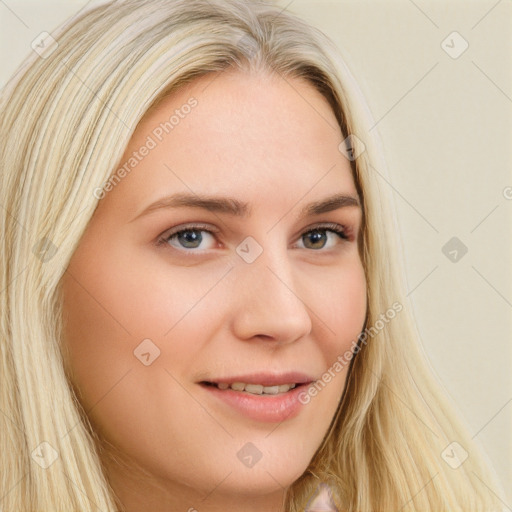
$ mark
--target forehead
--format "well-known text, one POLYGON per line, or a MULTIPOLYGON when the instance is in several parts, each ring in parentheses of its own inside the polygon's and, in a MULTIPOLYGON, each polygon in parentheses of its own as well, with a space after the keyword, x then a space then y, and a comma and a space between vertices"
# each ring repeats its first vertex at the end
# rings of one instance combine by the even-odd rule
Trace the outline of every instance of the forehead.
POLYGON ((302 79, 264 73, 252 74, 240 71, 226 71, 203 76, 173 92, 148 111, 137 127, 117 169, 125 168, 124 176, 100 202, 118 208, 125 204, 134 213, 163 194, 176 192, 209 193, 236 197, 250 203, 265 203, 266 209, 277 203, 282 208, 284 202, 296 202, 306 194, 313 200, 315 195, 340 192, 356 194, 349 161, 340 152, 338 147, 343 137, 329 103, 310 83, 302 79))

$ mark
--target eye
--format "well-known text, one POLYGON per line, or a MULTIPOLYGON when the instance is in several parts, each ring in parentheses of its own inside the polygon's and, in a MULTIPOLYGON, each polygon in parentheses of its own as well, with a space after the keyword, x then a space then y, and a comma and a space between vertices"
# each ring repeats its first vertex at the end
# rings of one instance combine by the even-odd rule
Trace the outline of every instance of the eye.
POLYGON ((215 239, 210 226, 196 225, 165 233, 158 241, 159 245, 164 244, 168 244, 178 249, 209 249, 214 248, 215 239), (210 240, 210 247, 200 247, 202 242, 210 240))
MULTIPOLYGON (((158 239, 157 245, 163 245, 167 244, 179 250, 188 249, 199 249, 199 251, 186 251, 189 252, 197 252, 214 248, 216 240, 214 235, 218 231, 207 225, 191 225, 172 230, 165 233, 158 239)), ((298 240, 303 243, 301 246, 299 242, 299 248, 318 250, 323 249, 331 249, 341 240, 349 240, 344 226, 332 223, 329 223, 324 225, 318 226, 304 232, 298 240)))
POLYGON ((331 249, 340 239, 345 240, 349 240, 344 228, 337 224, 328 224, 326 225, 318 226, 313 229, 309 230, 302 234, 299 240, 303 242, 303 247, 298 248, 304 248, 317 250, 322 249, 331 249))

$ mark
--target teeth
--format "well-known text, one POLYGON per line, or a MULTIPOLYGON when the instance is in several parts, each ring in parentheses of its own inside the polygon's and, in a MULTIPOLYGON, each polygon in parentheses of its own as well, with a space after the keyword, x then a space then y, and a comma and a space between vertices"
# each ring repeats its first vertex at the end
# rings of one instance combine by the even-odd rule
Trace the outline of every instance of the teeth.
POLYGON ((263 392, 264 387, 261 385, 250 384, 246 384, 245 387, 245 391, 255 394, 262 394, 263 392))
POLYGON ((240 391, 244 391, 245 387, 245 385, 246 384, 237 382, 230 385, 233 390, 240 391))
POLYGON ((249 393, 258 395, 265 394, 274 395, 287 392, 291 389, 295 388, 296 384, 293 383, 289 384, 278 385, 270 386, 265 386, 258 384, 248 384, 240 382, 236 382, 231 384, 225 383, 218 383, 217 385, 219 389, 224 390, 230 388, 236 391, 244 391, 249 393))

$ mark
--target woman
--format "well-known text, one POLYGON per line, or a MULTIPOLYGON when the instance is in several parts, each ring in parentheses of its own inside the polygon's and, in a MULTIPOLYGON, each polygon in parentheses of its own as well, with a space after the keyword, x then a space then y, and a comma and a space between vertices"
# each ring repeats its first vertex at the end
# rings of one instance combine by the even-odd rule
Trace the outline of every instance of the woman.
POLYGON ((11 82, 2 102, 2 290, 2 505, 4 510, 200 510, 484 511, 501 509, 499 499, 479 482, 494 480, 430 376, 421 357, 394 251, 394 221, 373 170, 384 168, 367 128, 370 122, 353 81, 334 48, 322 34, 275 7, 255 1, 126 0, 91 9, 40 43, 35 55, 11 82))

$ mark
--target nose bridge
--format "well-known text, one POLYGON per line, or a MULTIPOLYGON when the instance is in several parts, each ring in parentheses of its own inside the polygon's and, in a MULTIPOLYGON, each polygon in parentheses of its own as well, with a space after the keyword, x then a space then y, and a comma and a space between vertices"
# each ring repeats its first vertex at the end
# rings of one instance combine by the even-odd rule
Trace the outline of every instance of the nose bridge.
POLYGON ((246 249, 245 255, 252 253, 252 259, 245 260, 243 251, 234 277, 237 294, 234 324, 237 336, 244 339, 248 339, 258 335, 278 341, 285 342, 290 342, 308 334, 312 327, 310 314, 297 286, 297 274, 294 270, 287 248, 281 246, 271 237, 266 237, 266 243, 258 249, 254 240, 248 240, 245 247, 243 242, 237 250, 246 249), (255 258, 256 251, 260 253, 255 258))

